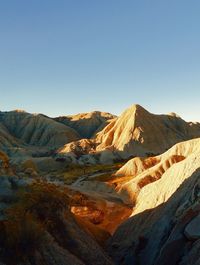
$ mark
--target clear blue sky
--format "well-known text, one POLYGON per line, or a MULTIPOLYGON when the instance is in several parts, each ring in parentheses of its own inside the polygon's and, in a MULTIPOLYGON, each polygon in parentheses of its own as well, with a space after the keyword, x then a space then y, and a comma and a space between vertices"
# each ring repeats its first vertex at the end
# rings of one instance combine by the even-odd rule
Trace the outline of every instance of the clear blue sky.
POLYGON ((0 87, 1 97, 0 110, 24 109, 30 112, 41 112, 51 116, 97 110, 107 111, 118 114, 132 103, 139 103, 152 112, 158 113, 177 112, 184 118, 188 120, 200 120, 200 0, 75 0, 6 0, 0 2, 0 87))

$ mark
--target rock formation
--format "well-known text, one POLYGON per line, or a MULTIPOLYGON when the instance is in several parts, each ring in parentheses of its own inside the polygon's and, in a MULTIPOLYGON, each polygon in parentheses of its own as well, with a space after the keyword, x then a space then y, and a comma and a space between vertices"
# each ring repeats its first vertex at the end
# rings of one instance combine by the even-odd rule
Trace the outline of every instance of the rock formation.
POLYGON ((96 133, 103 129, 109 122, 110 120, 115 118, 115 116, 109 113, 97 111, 93 111, 95 112, 86 113, 82 113, 74 115, 57 117, 55 120, 64 124, 72 128, 78 132, 82 139, 83 138, 91 138, 96 135, 96 133))
POLYGON ((97 136, 96 141, 100 143, 97 148, 98 151, 106 149, 110 149, 118 152, 121 156, 126 158, 129 156, 148 156, 162 153, 178 142, 191 139, 200 136, 200 124, 187 123, 179 117, 174 115, 158 115, 152 114, 139 105, 134 105, 129 108, 118 118, 105 127, 97 136))
POLYGON ((59 147, 69 142, 74 141, 80 138, 76 131, 72 129, 49 118, 39 114, 31 114, 24 112, 13 111, 9 112, 0 112, 0 123, 2 127, 6 128, 6 132, 12 137, 23 143, 36 146, 48 147, 50 149, 54 149, 59 147))
POLYGON ((87 144, 87 154, 89 154, 92 161, 96 160, 96 163, 112 163, 119 160, 137 156, 141 156, 146 157, 163 153, 175 144, 179 142, 195 138, 200 137, 200 123, 189 123, 183 120, 177 115, 173 113, 166 115, 158 115, 152 114, 139 105, 133 105, 124 112, 118 118, 112 119, 106 127, 98 133, 92 141, 79 141, 66 145, 57 151, 64 156, 75 154, 74 157, 79 161, 80 156, 76 157, 76 151, 81 150, 80 155, 86 155, 81 151, 86 149, 86 142, 87 144))
POLYGON ((145 265, 178 265, 199 264, 200 236, 199 222, 200 218, 200 140, 200 124, 184 122, 177 114, 159 115, 151 114, 139 105, 133 105, 118 118, 106 113, 96 112, 52 119, 41 114, 34 115, 22 111, 0 112, 0 260, 0 264, 9 265, 61 265, 91 265, 95 264, 104 265, 128 265, 132 264, 145 265), (109 163, 113 165, 101 165, 109 163))
POLYGON ((129 182, 125 183, 122 189, 127 191, 131 200, 134 200, 135 205, 133 209, 132 216, 118 228, 109 244, 109 250, 114 259, 117 264, 129 264, 134 261, 137 264, 154 264, 158 265, 177 264, 197 264, 198 257, 197 250, 200 247, 198 239, 200 238, 196 219, 200 212, 199 188, 200 162, 200 139, 196 139, 177 144, 168 151, 162 155, 154 158, 154 163, 149 166, 145 167, 145 160, 143 160, 143 167, 139 167, 138 174, 136 169, 138 161, 136 160, 126 164, 122 172, 126 173, 125 167, 130 166, 129 172, 133 174, 132 178, 129 182), (192 240, 196 240, 194 245, 192 240), (190 263, 192 259, 195 263, 190 263))

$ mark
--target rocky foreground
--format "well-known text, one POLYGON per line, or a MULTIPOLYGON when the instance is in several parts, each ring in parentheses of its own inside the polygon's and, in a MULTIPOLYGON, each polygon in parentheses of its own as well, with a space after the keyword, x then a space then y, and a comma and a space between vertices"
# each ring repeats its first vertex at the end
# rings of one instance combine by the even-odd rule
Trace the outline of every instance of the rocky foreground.
POLYGON ((97 112, 81 114, 73 116, 65 116, 52 119, 41 114, 31 114, 19 111, 1 112, 0 117, 0 159, 1 163, 0 172, 0 264, 9 265, 42 265, 115 264, 120 265, 139 264, 151 265, 200 264, 200 153, 200 123, 187 123, 176 114, 160 115, 151 114, 139 105, 133 105, 118 117, 105 113, 97 112))

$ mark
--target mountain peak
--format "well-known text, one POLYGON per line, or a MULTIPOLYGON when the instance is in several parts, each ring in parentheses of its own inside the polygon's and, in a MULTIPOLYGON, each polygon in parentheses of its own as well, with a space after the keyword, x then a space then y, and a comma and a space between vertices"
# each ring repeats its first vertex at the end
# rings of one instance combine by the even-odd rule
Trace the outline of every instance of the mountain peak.
POLYGON ((128 117, 130 118, 134 116, 134 117, 139 116, 139 117, 143 117, 151 113, 149 113, 149 112, 140 105, 138 104, 134 104, 132 105, 122 113, 120 117, 123 119, 127 119, 128 117))
POLYGON ((129 112, 135 112, 139 113, 144 112, 148 113, 148 111, 140 105, 138 104, 134 104, 130 106, 127 110, 129 112))

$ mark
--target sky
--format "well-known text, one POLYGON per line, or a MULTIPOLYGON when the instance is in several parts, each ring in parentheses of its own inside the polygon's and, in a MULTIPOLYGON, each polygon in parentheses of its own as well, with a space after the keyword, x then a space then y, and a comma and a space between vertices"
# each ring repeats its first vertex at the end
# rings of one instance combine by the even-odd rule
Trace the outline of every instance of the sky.
POLYGON ((137 103, 154 113, 164 113, 175 112, 187 120, 200 121, 200 0, 194 0, 37 0, 7 0, 0 3, 0 111, 22 109, 31 112, 55 116, 98 110, 119 114, 132 104, 137 103))

